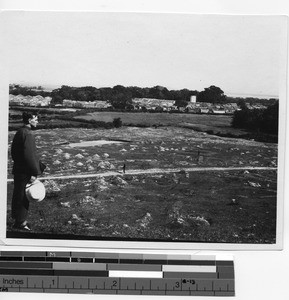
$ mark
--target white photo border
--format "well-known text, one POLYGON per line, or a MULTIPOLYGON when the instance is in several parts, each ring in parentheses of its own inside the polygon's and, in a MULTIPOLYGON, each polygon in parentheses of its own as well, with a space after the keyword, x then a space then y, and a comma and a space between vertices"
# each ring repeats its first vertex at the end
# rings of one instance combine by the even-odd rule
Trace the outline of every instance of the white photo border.
MULTIPOLYGON (((237 244, 180 242, 115 241, 106 241, 101 240, 97 241, 81 240, 40 240, 18 239, 6 238, 7 192, 7 160, 8 122, 9 100, 9 60, 12 59, 3 45, 5 45, 5 40, 1 33, 0 41, 0 60, 2 68, 0 80, 0 96, 2 100, 0 135, 2 143, 2 147, 0 147, 1 165, 0 180, 1 178, 0 219, 0 244, 12 246, 39 246, 48 247, 52 245, 55 247, 67 247, 107 249, 140 249, 163 250, 239 250, 281 250, 283 246, 283 224, 284 192, 285 184, 284 180, 285 168, 285 138, 286 134, 285 129, 286 124, 287 96, 287 76, 288 63, 287 59, 288 51, 288 17, 284 16, 279 16, 284 19, 282 46, 280 50, 280 58, 283 63, 280 64, 279 103, 279 131, 278 154, 278 176, 277 199, 277 217, 276 244, 237 244)), ((3 11, 0 15, 0 34, 5 28, 5 20, 3 11)), ((86 12, 76 12, 80 14, 86 12)))

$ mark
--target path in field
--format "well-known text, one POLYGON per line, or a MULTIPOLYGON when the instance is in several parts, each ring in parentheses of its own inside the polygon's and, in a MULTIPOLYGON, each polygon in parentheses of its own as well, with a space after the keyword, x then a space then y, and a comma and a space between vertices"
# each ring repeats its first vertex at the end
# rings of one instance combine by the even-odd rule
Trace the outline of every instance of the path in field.
MULTIPOLYGON (((269 170, 267 171, 277 170, 277 167, 241 167, 202 167, 180 168, 156 169, 149 169, 143 170, 139 169, 133 170, 126 170, 125 175, 132 175, 151 174, 155 174, 176 173, 181 171, 190 172, 196 172, 219 171, 236 171, 249 170, 253 171, 258 170, 269 170)), ((108 171, 110 172, 106 172, 94 174, 88 174, 70 175, 54 176, 40 177, 39 180, 46 180, 67 179, 77 179, 84 178, 103 177, 124 175, 125 173, 113 171, 108 171)), ((13 181, 12 179, 7 181, 13 181)))

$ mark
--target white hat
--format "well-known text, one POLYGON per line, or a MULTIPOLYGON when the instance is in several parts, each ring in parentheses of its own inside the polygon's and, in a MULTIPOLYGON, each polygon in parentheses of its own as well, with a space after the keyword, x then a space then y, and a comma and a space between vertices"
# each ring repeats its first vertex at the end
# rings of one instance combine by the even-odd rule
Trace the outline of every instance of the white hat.
POLYGON ((32 183, 30 183, 26 185, 26 195, 28 199, 28 200, 33 201, 39 202, 43 200, 45 197, 46 192, 43 183, 37 179, 32 183))

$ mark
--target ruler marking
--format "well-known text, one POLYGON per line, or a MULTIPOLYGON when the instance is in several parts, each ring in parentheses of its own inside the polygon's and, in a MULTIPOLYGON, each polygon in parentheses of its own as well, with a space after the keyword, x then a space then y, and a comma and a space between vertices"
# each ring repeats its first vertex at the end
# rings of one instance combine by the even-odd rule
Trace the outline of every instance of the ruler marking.
MULTIPOLYGON (((33 262, 36 252, 30 252, 27 258, 24 253, 21 256, 15 252, 11 256, 6 252, 2 257, 2 261, 6 261, 12 265, 7 267, 14 270, 11 274, 2 268, 7 274, 0 274, 0 280, 14 281, 8 289, 8 291, 21 291, 48 292, 91 293, 110 294, 113 292, 116 294, 121 294, 172 295, 201 295, 226 296, 234 296, 234 286, 231 288, 234 283, 235 277, 228 277, 234 270, 234 263, 229 259, 213 262, 212 257, 200 256, 200 262, 196 256, 192 256, 193 263, 186 258, 179 255, 171 256, 160 255, 155 257, 152 254, 148 256, 137 254, 119 254, 116 260, 116 253, 91 253, 87 252, 82 255, 70 252, 53 252, 46 252, 46 261, 52 263, 52 270, 53 274, 49 276, 46 270, 46 264, 40 263, 39 267, 33 262), (120 276, 110 277, 109 270, 109 264, 114 264, 113 259, 117 261, 119 266, 116 270, 121 271, 120 276), (39 269, 34 275, 25 270, 25 267, 29 265, 29 261, 33 261, 29 268, 33 271, 39 269), (162 277, 155 277, 153 273, 147 274, 151 271, 159 271, 159 267, 162 273, 162 277), (105 270, 104 273, 98 271, 99 266, 91 267, 96 263, 102 264, 105 270), (162 264, 158 264, 160 259, 166 262, 166 267, 162 264), (21 280, 23 284, 16 286, 16 280, 21 280), (128 271, 133 271, 140 274, 135 276, 128 271), (133 276, 122 277, 123 272, 133 276), (107 261, 106 263, 97 261, 102 259, 107 261), (147 279, 141 277, 140 275, 147 276, 147 279), (55 273, 54 266, 58 266, 55 273), (219 266, 216 270, 212 266, 219 266), (189 272, 187 271, 195 271, 200 273, 189 272), (165 275, 163 271, 167 271, 165 275), (152 274, 153 278, 149 278, 152 274), (19 264, 17 267, 17 260, 19 264)), ((5 262, 1 266, 6 266, 5 262)))

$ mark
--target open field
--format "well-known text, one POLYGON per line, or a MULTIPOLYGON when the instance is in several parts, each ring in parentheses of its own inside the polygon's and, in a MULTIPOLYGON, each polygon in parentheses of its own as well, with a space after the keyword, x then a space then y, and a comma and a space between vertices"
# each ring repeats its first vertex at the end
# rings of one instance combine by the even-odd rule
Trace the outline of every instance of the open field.
POLYGON ((188 127, 193 129, 199 131, 205 132, 210 130, 215 133, 233 134, 237 136, 246 134, 245 132, 239 129, 231 128, 232 116, 230 115, 209 115, 177 113, 143 113, 101 112, 93 112, 75 117, 75 119, 80 120, 84 120, 91 121, 96 120, 106 122, 112 122, 114 118, 120 118, 125 126, 137 126, 144 127, 142 126, 152 127, 169 126, 188 127))
POLYGON ((156 113, 109 111, 97 111, 94 109, 79 109, 75 110, 71 109, 41 108, 32 107, 28 108, 22 107, 12 107, 9 112, 10 117, 9 126, 9 131, 17 130, 21 124, 21 117, 22 111, 26 109, 37 112, 41 121, 39 127, 43 129, 66 128, 114 128, 113 120, 117 119, 121 120, 123 126, 127 126, 143 128, 148 127, 156 128, 161 127, 175 127, 188 128, 196 131, 224 137, 229 137, 249 139, 253 139, 257 141, 278 143, 278 137, 275 135, 262 133, 258 131, 254 132, 231 127, 232 115, 197 114, 189 113, 156 113))
MULTIPOLYGON (((166 115, 171 118, 168 126, 140 128, 134 126, 108 129, 88 129, 80 128, 47 130, 43 129, 35 132, 40 157, 48 167, 43 176, 43 180, 47 188, 47 197, 42 203, 31 203, 29 220, 35 233, 64 235, 69 234, 98 238, 160 240, 238 243, 275 243, 276 234, 277 144, 256 142, 252 140, 220 137, 193 130, 189 128, 173 126, 175 115, 166 115), (55 178, 74 175, 78 178, 55 178), (210 169, 216 167, 225 168, 220 170, 210 169)), ((7 229, 10 233, 12 221, 10 217, 11 197, 13 184, 8 182, 8 208, 7 229)), ((220 122, 214 127, 228 129, 228 118, 222 120, 221 116, 216 116, 220 122)), ((199 125, 210 125, 206 116, 193 115, 200 118, 194 122, 199 125)), ((11 160, 9 156, 8 165, 8 176, 11 180, 11 160)), ((9 132, 9 144, 15 132, 9 132)), ((121 116, 125 124, 125 116, 121 116)), ((155 119, 157 114, 151 114, 155 119)))

